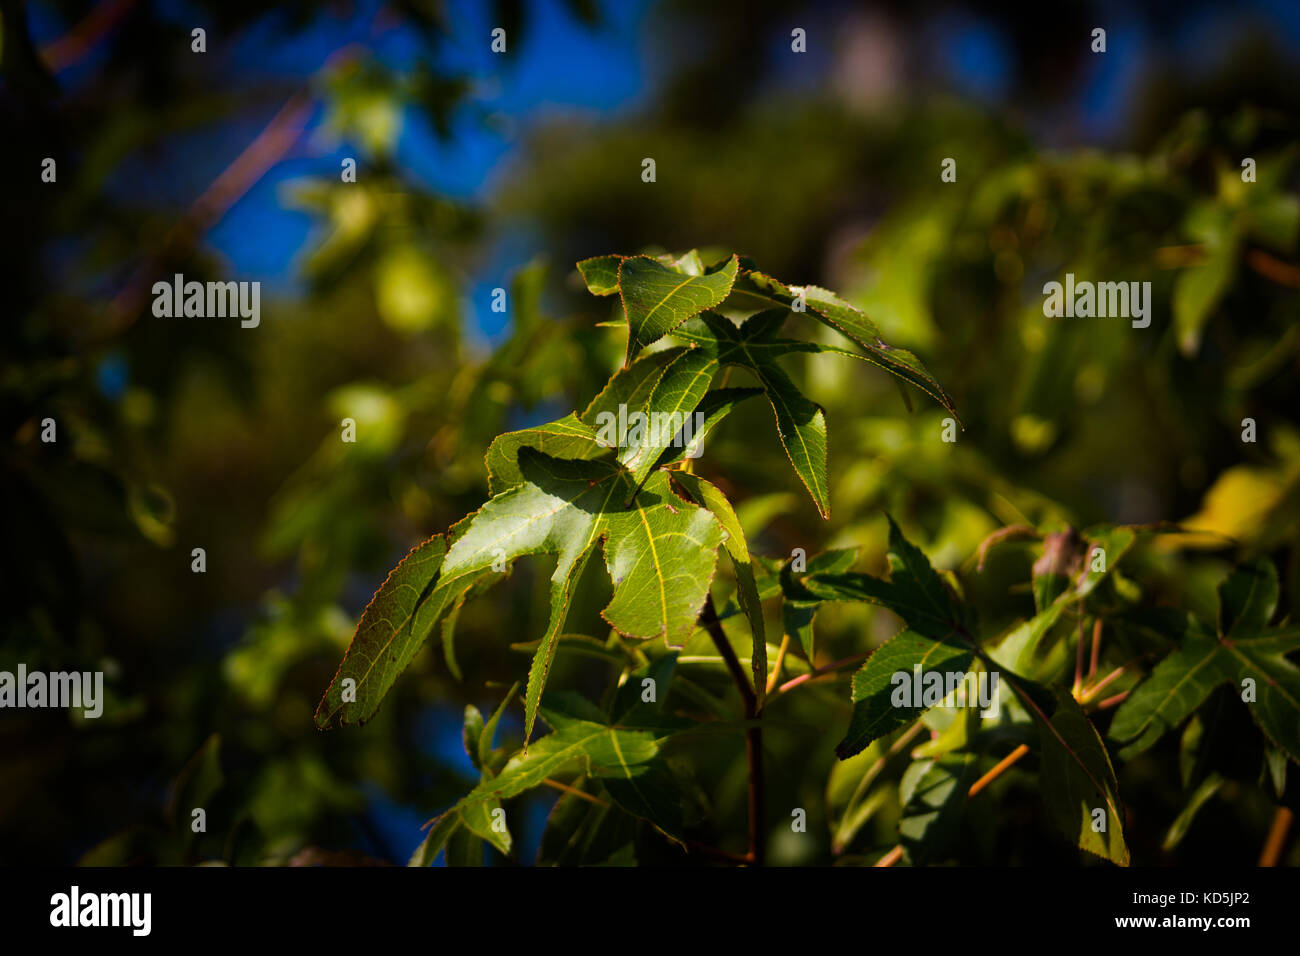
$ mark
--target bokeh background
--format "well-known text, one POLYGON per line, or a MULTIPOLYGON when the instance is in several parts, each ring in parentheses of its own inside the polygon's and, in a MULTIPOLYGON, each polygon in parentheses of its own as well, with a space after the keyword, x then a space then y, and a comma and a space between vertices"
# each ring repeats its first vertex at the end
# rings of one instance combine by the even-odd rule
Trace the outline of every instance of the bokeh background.
MULTIPOLYGON (((943 412, 918 394, 910 414, 885 374, 818 355, 792 369, 829 418, 833 517, 823 523, 790 469, 761 407, 736 412, 700 466, 737 500, 754 549, 772 555, 854 544, 880 566, 887 509, 942 567, 967 567, 981 539, 1004 524, 1181 521, 1205 531, 1144 555, 1150 586, 1213 620, 1214 585, 1235 558, 1263 552, 1280 562, 1286 614, 1300 585, 1300 271, 1296 251, 1300 6, 1284 0, 979 5, 559 0, 536 2, 7 2, 2 3, 3 341, 4 627, 0 669, 105 670, 108 701, 98 721, 59 711, 0 712, 0 863, 406 862, 424 823, 477 779, 459 739, 464 704, 490 710, 530 661, 518 648, 545 628, 547 566, 529 563, 462 614, 453 655, 426 649, 368 726, 318 734, 310 718, 369 596, 408 548, 480 505, 487 491, 482 456, 493 435, 582 408, 622 358, 609 307, 576 282, 575 260, 605 252, 742 251, 784 281, 829 286, 867 310, 891 342, 914 349, 953 395, 966 427, 955 446, 938 441, 943 412), (1066 273, 1153 282, 1153 324, 1042 317, 1042 284, 1066 273), (261 324, 153 317, 150 286, 174 275, 262 282, 261 324), (189 833, 190 806, 207 807, 208 833, 189 833), (357 420, 357 443, 340 442, 341 418, 357 420), (1241 158, 1258 161, 1257 182, 1241 182, 1241 158), (42 158, 57 159, 57 182, 40 181, 42 158), (507 52, 492 54, 490 31, 506 28, 507 52), (1257 420, 1258 442, 1241 442, 1242 418, 1257 420), (939 181, 945 157, 957 159, 957 182, 939 181), (507 312, 491 311, 493 289, 509 290, 507 312), (44 418, 57 420, 57 443, 40 441, 44 418), (206 53, 191 52, 192 28, 206 29, 206 53), (343 159, 357 160, 357 183, 341 182, 343 159), (656 159, 657 182, 641 181, 642 158, 656 159), (1097 26, 1108 31, 1104 55, 1089 50, 1097 26), (791 52, 792 29, 806 30, 807 52, 791 52), (206 573, 190 571, 196 547, 206 549, 206 573)), ((1135 862, 1253 862, 1272 812, 1250 760, 1171 852, 1160 841, 1185 799, 1166 753, 1122 771, 1135 862)), ((812 833, 836 823, 833 745, 848 720, 847 684, 835 696, 794 698, 777 718, 814 727, 812 736, 768 731, 770 805, 808 807, 812 833)), ((1004 825, 970 844, 968 859, 1015 863, 1074 861, 1073 849, 1033 837, 1034 788, 1011 789, 1004 825)), ((828 661, 888 637, 890 621, 862 607, 829 610, 817 621, 828 661)), ((978 578, 993 634, 1033 612, 1014 559, 978 578)), ((744 758, 724 747, 709 786, 718 817, 744 820, 744 758)), ((511 812, 521 862, 533 859, 554 793, 539 793, 511 812)), ((830 841, 773 840, 773 862, 831 863, 830 841)), ((581 684, 598 663, 562 659, 552 680, 581 684)), ((892 843, 885 818, 856 836, 858 852, 892 843)))

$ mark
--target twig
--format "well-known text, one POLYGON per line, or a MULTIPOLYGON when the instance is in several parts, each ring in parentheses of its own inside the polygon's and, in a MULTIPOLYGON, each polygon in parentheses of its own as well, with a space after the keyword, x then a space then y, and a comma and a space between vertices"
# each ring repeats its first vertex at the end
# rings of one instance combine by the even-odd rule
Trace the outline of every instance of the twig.
POLYGON ((1099 661, 1099 655, 1103 625, 1103 618, 1097 617, 1094 621, 1092 637, 1090 665, 1087 678, 1090 682, 1095 677, 1099 661))
POLYGON ((1156 250, 1155 261, 1158 268, 1166 269, 1183 268, 1199 264, 1205 257, 1205 248, 1203 244, 1187 244, 1183 245, 1161 247, 1156 250))
POLYGON ((1029 746, 1021 744, 971 786, 968 792, 968 798, 973 797, 1029 752, 1029 746))
POLYGON ((800 675, 786 682, 778 687, 775 693, 778 694, 786 692, 795 687, 831 673, 843 667, 859 663, 870 657, 871 651, 862 654, 854 655, 813 670, 806 674, 800 675))
POLYGON ((1279 260, 1260 249, 1251 249, 1245 254, 1246 262, 1254 271, 1278 284, 1294 288, 1300 288, 1300 267, 1279 260))
POLYGON ((783 666, 784 660, 788 650, 790 641, 789 634, 784 634, 775 660, 775 664, 772 672, 768 679, 765 690, 769 696, 773 693, 775 687, 783 666))
POLYGON ((1083 683, 1084 645, 1083 618, 1081 616, 1078 622, 1076 646, 1076 665, 1072 693, 1078 699, 1083 683))
POLYGON ((979 545, 976 552, 976 556, 978 560, 977 570, 983 572, 988 552, 993 547, 1006 541, 1010 541, 1042 538, 1036 529, 1029 525, 1020 524, 1007 526, 999 529, 988 535, 979 545))
MULTIPOLYGON (((1245 262, 1256 273, 1278 284, 1293 288, 1300 288, 1300 267, 1278 259, 1261 249, 1252 247, 1245 254, 1245 262)), ((1199 264, 1205 259, 1206 251, 1204 245, 1195 244, 1191 245, 1163 247, 1156 252, 1157 265, 1163 268, 1182 268, 1199 264)))
POLYGON ((1269 833, 1259 859, 1258 866, 1263 867, 1276 867, 1281 860, 1294 815, 1290 809, 1280 805, 1275 812, 1269 833))
POLYGON ((892 849, 878 860, 874 865, 876 867, 889 867, 894 865, 902 857, 903 849, 900 843, 892 849))
POLYGON ((546 778, 541 782, 547 786, 565 793, 585 800, 601 807, 609 808, 611 804, 607 801, 579 789, 550 778, 546 778))
POLYGON ((1124 673, 1126 667, 1122 664, 1099 681, 1088 688, 1084 689, 1082 693, 1075 698, 1082 704, 1088 702, 1093 699, 1107 686, 1124 673))
POLYGON ((1098 703, 1095 709, 1099 711, 1108 709, 1121 703, 1129 696, 1130 691, 1125 691, 1106 699, 1098 703))
MULTIPOLYGON (((762 759, 762 726, 756 724, 746 728, 746 755, 748 768, 749 862, 762 866, 765 858, 765 794, 762 759)), ((750 722, 758 718, 757 697, 717 617, 711 595, 707 595, 700 616, 700 621, 709 633, 733 678, 742 697, 745 719, 750 722)))

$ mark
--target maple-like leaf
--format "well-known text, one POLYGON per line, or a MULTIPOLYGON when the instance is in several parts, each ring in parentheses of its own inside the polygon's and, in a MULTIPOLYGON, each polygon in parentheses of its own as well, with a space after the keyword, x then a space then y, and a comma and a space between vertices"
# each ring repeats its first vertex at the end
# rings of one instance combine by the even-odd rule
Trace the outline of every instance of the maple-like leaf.
POLYGON ((1124 700, 1111 725, 1108 736, 1124 745, 1120 755, 1129 758, 1143 751, 1190 716, 1220 684, 1229 683, 1241 694, 1252 716, 1265 735, 1292 760, 1300 763, 1300 669, 1285 656, 1300 649, 1300 624, 1269 628, 1279 598, 1276 568, 1266 559, 1257 559, 1235 569, 1219 587, 1219 632, 1215 634, 1199 621, 1192 619, 1181 641, 1124 700))
POLYGON ((681 840, 682 823, 680 788, 659 752, 666 733, 609 723, 597 707, 579 696, 571 693, 548 693, 540 713, 553 732, 538 738, 528 749, 512 756, 496 774, 485 773, 476 787, 437 819, 428 837, 412 858, 412 865, 428 865, 456 829, 463 828, 507 854, 513 842, 508 828, 500 824, 500 802, 542 785, 546 780, 576 772, 598 780, 615 803, 628 813, 647 820, 667 836, 681 840))
POLYGON ((675 495, 664 472, 653 473, 641 487, 610 449, 600 448, 593 431, 572 417, 513 436, 489 456, 495 487, 506 487, 455 528, 447 546, 438 537, 417 548, 393 573, 367 609, 340 670, 317 711, 317 724, 326 727, 337 717, 347 723, 367 720, 437 621, 470 586, 528 554, 555 554, 558 560, 551 581, 550 622, 536 652, 526 688, 525 733, 530 731, 581 569, 601 541, 615 593, 602 615, 615 630, 634 638, 662 637, 679 646, 689 638, 715 572, 718 547, 726 535, 712 513, 675 495), (561 459, 542 453, 533 444, 554 448, 556 441, 576 457, 561 459), (351 700, 344 693, 347 678, 353 679, 351 700))

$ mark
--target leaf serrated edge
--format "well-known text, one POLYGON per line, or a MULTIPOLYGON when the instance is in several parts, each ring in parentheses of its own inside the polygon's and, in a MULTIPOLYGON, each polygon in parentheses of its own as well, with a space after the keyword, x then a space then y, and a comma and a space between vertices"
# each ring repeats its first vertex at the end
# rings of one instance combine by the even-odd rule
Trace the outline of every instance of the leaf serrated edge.
MULTIPOLYGON (((326 705, 330 692, 339 680, 353 650, 354 644, 368 613, 388 584, 418 550, 438 539, 444 541, 443 560, 450 546, 447 534, 435 534, 413 546, 398 564, 391 570, 365 607, 334 677, 327 687, 314 715, 314 722, 318 730, 328 730, 334 718, 343 708, 343 703, 322 718, 322 710, 326 705)), ((399 629, 394 627, 391 636, 374 660, 378 661, 396 638, 399 629)), ((403 623, 404 628, 414 617, 424 595, 418 595, 416 607, 403 623)), ((358 693, 364 679, 368 677, 374 665, 374 661, 362 677, 357 680, 358 693)), ((431 584, 435 590, 440 579, 441 564, 431 584)), ((377 705, 369 717, 357 719, 357 726, 363 725, 378 709, 377 705)), ((430 589, 429 596, 434 592, 430 589)))

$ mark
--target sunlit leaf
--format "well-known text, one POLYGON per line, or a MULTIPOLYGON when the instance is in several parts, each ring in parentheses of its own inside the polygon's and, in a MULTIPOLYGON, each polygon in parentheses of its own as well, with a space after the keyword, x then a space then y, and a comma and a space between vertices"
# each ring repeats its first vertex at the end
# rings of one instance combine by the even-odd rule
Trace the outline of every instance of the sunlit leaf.
POLYGON ((627 355, 628 363, 644 347, 671 331, 690 317, 720 304, 730 291, 737 273, 737 262, 734 255, 720 271, 698 276, 692 276, 665 266, 650 257, 636 256, 622 260, 619 270, 618 283, 629 328, 627 355))

